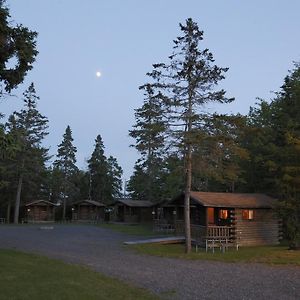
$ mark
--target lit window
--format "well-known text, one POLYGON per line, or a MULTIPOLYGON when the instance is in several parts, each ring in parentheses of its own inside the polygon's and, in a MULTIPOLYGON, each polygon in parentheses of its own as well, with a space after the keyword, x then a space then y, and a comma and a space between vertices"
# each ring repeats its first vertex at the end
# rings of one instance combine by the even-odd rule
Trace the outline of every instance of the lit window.
POLYGON ((219 209, 219 218, 222 219, 228 219, 228 210, 221 209, 220 211, 219 209))
POLYGON ((242 219, 247 220, 253 220, 254 218, 254 211, 252 210, 243 210, 242 215, 242 219))

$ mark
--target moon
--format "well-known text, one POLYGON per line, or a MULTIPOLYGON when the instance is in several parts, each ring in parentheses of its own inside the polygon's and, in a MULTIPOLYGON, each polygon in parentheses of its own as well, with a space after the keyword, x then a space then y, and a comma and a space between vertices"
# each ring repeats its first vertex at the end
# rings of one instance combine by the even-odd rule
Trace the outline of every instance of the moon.
POLYGON ((96 73, 96 77, 101 77, 101 75, 102 75, 100 71, 97 71, 96 73))

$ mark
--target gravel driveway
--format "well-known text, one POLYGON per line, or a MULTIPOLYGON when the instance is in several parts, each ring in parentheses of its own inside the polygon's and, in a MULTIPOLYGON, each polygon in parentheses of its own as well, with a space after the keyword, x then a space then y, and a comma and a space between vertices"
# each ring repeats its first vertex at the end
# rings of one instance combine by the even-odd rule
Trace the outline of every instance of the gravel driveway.
POLYGON ((169 299, 256 299, 278 299, 282 300, 293 299, 300 299, 300 267, 274 267, 261 264, 235 264, 206 261, 190 261, 155 257, 136 254, 121 243, 134 238, 104 228, 85 225, 55 225, 53 230, 41 230, 38 225, 16 226, 0 225, 0 248, 8 248, 37 253, 60 259, 72 263, 80 263, 104 274, 124 280, 138 286, 146 288, 169 299))

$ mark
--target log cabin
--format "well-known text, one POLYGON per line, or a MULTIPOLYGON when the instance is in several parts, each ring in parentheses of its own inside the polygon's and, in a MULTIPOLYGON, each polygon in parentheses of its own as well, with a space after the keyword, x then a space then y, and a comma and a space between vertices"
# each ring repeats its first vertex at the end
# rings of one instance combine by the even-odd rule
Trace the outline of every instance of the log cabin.
POLYGON ((30 223, 35 222, 54 222, 55 220, 55 209, 57 205, 49 201, 45 200, 38 200, 25 204, 25 211, 26 221, 30 223))
POLYGON ((72 221, 96 222, 105 220, 104 219, 105 211, 105 204, 104 204, 100 202, 86 199, 87 200, 82 200, 74 203, 72 206, 72 221))
MULTIPOLYGON (((201 234, 204 237, 214 236, 225 237, 243 246, 270 245, 275 245, 279 243, 280 235, 280 224, 274 210, 277 200, 264 194, 230 193, 191 192, 190 203, 190 210, 191 230, 192 236, 201 234)), ((169 219, 169 222, 173 222, 177 233, 182 234, 184 225, 184 192, 182 194, 162 206, 164 218, 169 219)))
POLYGON ((115 220, 119 222, 132 223, 147 223, 152 221, 152 208, 154 204, 152 202, 143 200, 134 200, 125 198, 123 199, 117 199, 114 205, 115 216, 115 220))

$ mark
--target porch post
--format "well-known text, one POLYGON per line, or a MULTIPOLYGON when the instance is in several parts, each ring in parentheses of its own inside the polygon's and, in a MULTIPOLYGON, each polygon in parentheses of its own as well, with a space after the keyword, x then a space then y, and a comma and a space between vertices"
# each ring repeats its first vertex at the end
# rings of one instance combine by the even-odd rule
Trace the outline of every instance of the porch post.
POLYGON ((205 207, 205 218, 206 218, 205 222, 206 226, 205 233, 206 237, 208 234, 208 223, 209 225, 208 218, 208 207, 205 207))

